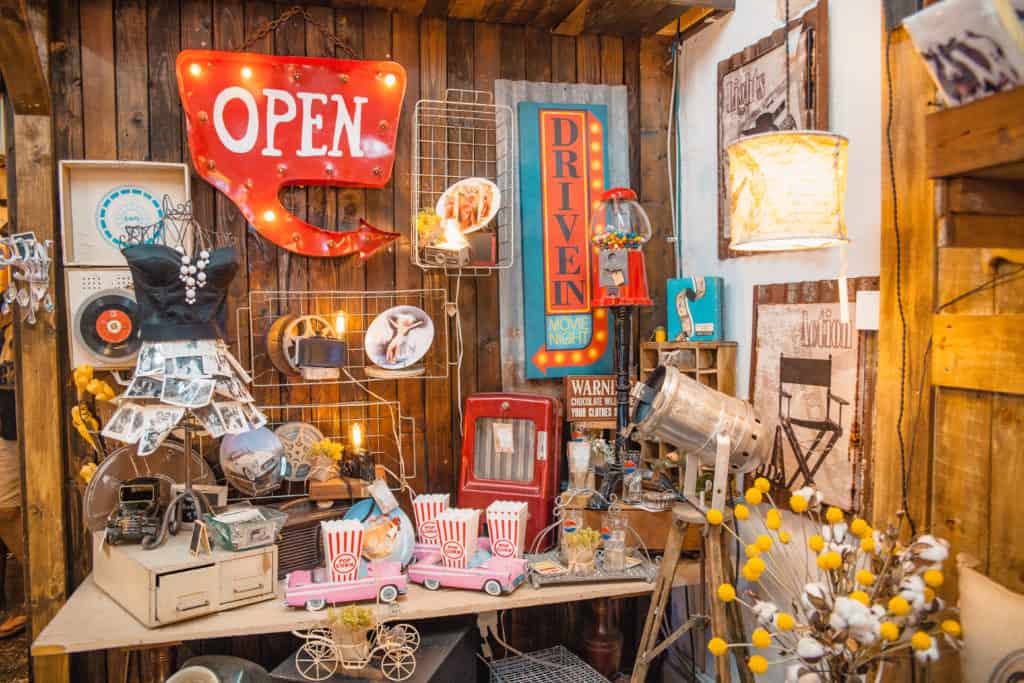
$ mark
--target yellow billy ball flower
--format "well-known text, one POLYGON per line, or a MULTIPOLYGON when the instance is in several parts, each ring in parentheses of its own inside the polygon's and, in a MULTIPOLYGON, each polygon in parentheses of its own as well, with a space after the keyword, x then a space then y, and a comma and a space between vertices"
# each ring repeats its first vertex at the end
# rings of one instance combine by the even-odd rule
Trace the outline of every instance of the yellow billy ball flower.
POLYGON ((762 655, 754 655, 748 659, 748 667, 750 671, 756 674, 764 674, 768 669, 768 661, 762 655))
POLYGON ((791 537, 789 533, 783 530, 778 532, 779 539, 781 543, 786 544, 790 544, 791 537))
POLYGON ((789 631, 793 629, 795 625, 795 619, 790 613, 781 612, 776 615, 776 625, 780 631, 789 631))
POLYGON ((735 589, 731 584, 723 583, 717 588, 717 594, 720 600, 727 603, 733 601, 736 597, 736 593, 735 589))
POLYGON ((901 596, 895 596, 889 600, 888 607, 889 612, 897 616, 904 616, 910 612, 910 606, 907 600, 901 596))
POLYGON ((932 638, 925 631, 916 631, 911 638, 911 644, 914 649, 923 651, 924 650, 928 650, 932 644, 932 638))
POLYGON ((863 518, 855 518, 851 523, 849 529, 852 534, 858 537, 863 537, 865 533, 871 529, 868 524, 863 518))
POLYGON ((934 569, 924 571, 923 579, 927 586, 934 588, 937 588, 943 585, 944 577, 942 571, 934 569))
POLYGON ((859 602, 865 606, 870 606, 870 599, 867 593, 863 591, 854 591, 849 594, 849 598, 858 602, 859 602))
POLYGON ((805 512, 808 507, 808 500, 802 496, 793 493, 790 498, 790 507, 792 511, 799 514, 805 512))
POLYGON ((717 526, 722 524, 724 518, 722 512, 717 509, 713 508, 709 509, 706 515, 707 522, 713 526, 717 526))
POLYGON ((763 499, 763 494, 759 489, 752 487, 745 492, 745 501, 751 505, 760 505, 763 499))
POLYGON ((727 651, 727 644, 725 640, 718 637, 714 637, 709 641, 708 648, 712 655, 719 657, 725 655, 727 651))
POLYGON ((869 553, 875 550, 875 542, 873 536, 867 535, 861 539, 860 543, 860 547, 862 551, 869 553))
POLYGON ((834 570, 840 568, 842 564, 842 557, 837 551, 830 551, 819 556, 818 561, 818 566, 827 570, 834 570))
POLYGON ((766 564, 763 559, 759 557, 755 557, 748 560, 746 564, 751 570, 759 575, 763 573, 766 568, 766 564))
POLYGON ((899 638, 900 633, 900 629, 895 623, 886 621, 880 624, 880 636, 885 640, 890 642, 895 641, 899 638))
POLYGON ((739 504, 735 506, 734 513, 738 520, 747 520, 750 516, 750 510, 745 505, 739 504))
POLYGON ((826 514, 826 520, 831 524, 836 524, 844 519, 844 515, 842 510, 837 507, 832 506, 827 509, 826 514))
POLYGON ((749 566, 744 565, 741 571, 741 574, 745 580, 752 583, 756 583, 760 581, 761 574, 751 570, 749 566))
POLYGON ((754 646, 761 649, 768 648, 771 644, 771 635, 765 628, 756 628, 751 635, 751 641, 754 646))
POLYGON ((781 514, 778 509, 772 508, 767 511, 765 517, 766 527, 772 530, 777 530, 781 527, 782 521, 781 514))
POLYGON ((943 632, 953 637, 959 637, 961 634, 961 625, 956 620, 944 620, 941 624, 941 628, 943 632))
POLYGON ((755 544, 751 544, 746 546, 745 551, 747 557, 750 558, 756 557, 761 554, 761 549, 755 544))
POLYGON ((857 572, 855 576, 857 583, 864 586, 870 586, 874 584, 876 578, 874 574, 868 570, 862 569, 857 572))
POLYGON ((822 536, 818 535, 812 535, 808 540, 808 545, 811 550, 817 553, 819 553, 823 550, 825 542, 822 536))
POLYGON ((761 534, 756 537, 755 542, 756 546, 762 551, 766 552, 770 550, 772 546, 772 542, 771 537, 765 534, 761 534))
POLYGON ((768 479, 764 477, 759 477, 755 479, 754 486, 763 493, 769 493, 771 489, 771 485, 768 479))

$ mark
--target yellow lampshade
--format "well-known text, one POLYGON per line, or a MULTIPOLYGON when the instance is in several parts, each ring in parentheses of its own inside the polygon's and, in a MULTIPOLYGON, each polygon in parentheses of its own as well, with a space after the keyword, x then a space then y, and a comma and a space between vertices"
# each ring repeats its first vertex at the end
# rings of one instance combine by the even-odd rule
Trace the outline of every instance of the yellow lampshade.
POLYGON ((727 147, 729 166, 729 224, 731 237, 730 248, 739 251, 772 251, 810 249, 837 246, 848 242, 844 213, 848 141, 845 137, 821 131, 780 131, 748 136, 735 141, 727 147))

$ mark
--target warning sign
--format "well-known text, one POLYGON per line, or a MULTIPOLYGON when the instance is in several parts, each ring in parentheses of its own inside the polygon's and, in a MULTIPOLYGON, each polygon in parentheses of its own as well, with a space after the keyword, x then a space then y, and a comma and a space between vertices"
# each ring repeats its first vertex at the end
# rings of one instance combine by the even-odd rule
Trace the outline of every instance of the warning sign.
POLYGON ((615 378, 611 376, 569 376, 564 379, 565 402, 568 421, 578 423, 608 423, 613 427, 616 417, 615 378))

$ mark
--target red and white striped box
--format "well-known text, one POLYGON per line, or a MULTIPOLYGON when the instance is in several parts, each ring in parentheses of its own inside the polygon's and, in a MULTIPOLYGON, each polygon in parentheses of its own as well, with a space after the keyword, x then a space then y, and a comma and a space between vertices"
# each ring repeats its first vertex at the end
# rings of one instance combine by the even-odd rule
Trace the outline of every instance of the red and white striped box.
POLYGON ((440 514, 449 508, 450 500, 450 494, 420 494, 413 499, 413 506, 420 543, 435 545, 440 543, 436 518, 440 514))
POLYGON ((451 508, 439 514, 436 518, 440 540, 440 552, 443 566, 451 568, 467 568, 470 559, 476 550, 479 525, 480 510, 467 508, 451 508))
POLYGON ((493 556, 504 558, 521 558, 524 552, 527 518, 527 503, 519 501, 495 501, 486 508, 486 519, 493 556))
POLYGON ((347 582, 356 580, 358 576, 359 564, 363 543, 364 529, 362 523, 356 520, 330 520, 321 522, 321 526, 326 568, 331 582, 347 582))

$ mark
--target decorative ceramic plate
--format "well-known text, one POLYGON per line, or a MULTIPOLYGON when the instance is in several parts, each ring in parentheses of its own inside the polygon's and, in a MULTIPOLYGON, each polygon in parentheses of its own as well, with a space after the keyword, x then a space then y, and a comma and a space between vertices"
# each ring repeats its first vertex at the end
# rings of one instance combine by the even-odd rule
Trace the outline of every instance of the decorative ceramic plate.
POLYGON ((406 368, 418 362, 426 355, 433 341, 434 329, 431 318, 421 309, 414 306, 404 305, 390 308, 376 317, 367 329, 364 340, 365 352, 374 365, 387 370, 397 370, 406 368))
POLYGON ((466 178, 455 183, 443 193, 436 204, 435 211, 443 223, 448 219, 455 218, 462 233, 468 234, 484 228, 496 215, 501 205, 501 193, 496 184, 484 178, 466 178))

